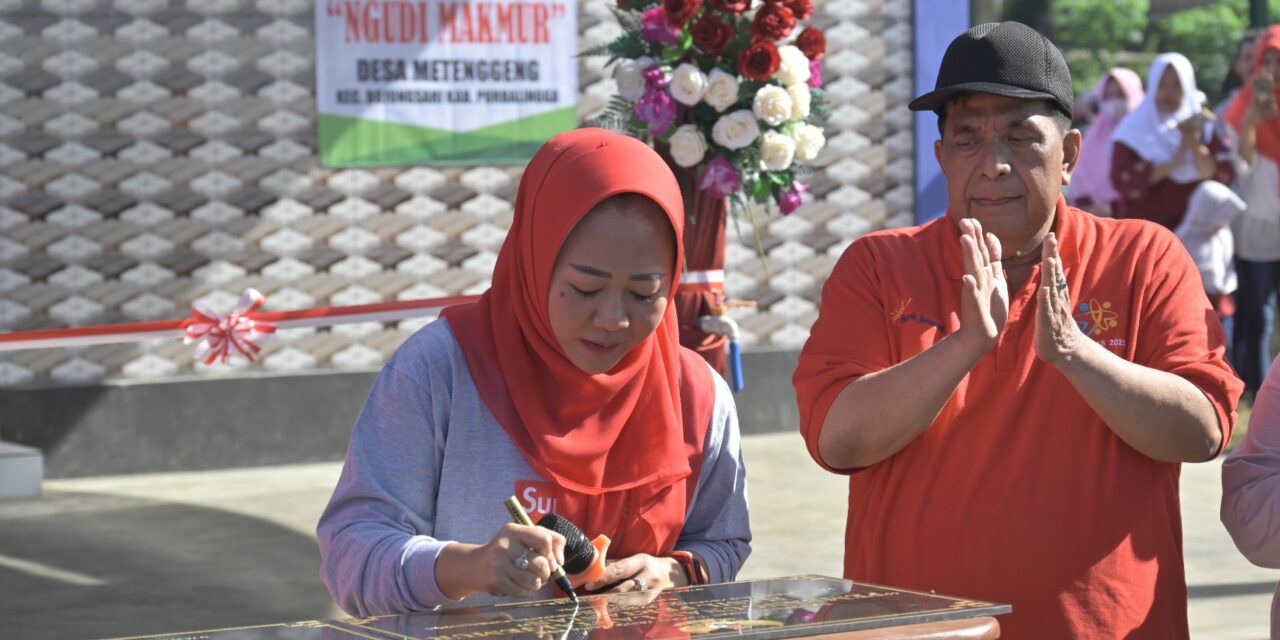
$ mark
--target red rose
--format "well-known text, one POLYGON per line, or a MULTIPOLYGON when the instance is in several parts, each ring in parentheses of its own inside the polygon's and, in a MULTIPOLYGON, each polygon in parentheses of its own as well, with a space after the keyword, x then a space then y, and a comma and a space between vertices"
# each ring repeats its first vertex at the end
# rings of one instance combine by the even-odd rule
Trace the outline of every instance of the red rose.
POLYGON ((814 6, 811 0, 783 0, 783 4, 792 11, 793 16, 798 20, 808 20, 812 15, 814 11, 814 6))
POLYGON ((694 25, 691 30, 693 44, 699 49, 708 53, 720 53, 733 37, 733 27, 719 19, 713 12, 706 12, 694 25))
POLYGON ((815 27, 807 27, 801 32, 796 41, 796 45, 804 54, 809 60, 820 60, 825 54, 826 40, 823 32, 815 27))
POLYGON ((667 16, 668 25, 676 29, 682 28, 691 17, 701 6, 702 0, 662 0, 662 5, 667 16))
POLYGON ((796 25, 796 20, 790 9, 780 4, 767 4, 759 9, 751 25, 751 33, 757 37, 775 40, 781 40, 790 34, 796 25))
POLYGON ((776 46, 772 41, 764 39, 755 39, 740 54, 738 60, 738 69, 740 74, 746 77, 762 81, 769 79, 778 69, 780 65, 780 57, 776 46))
POLYGON ((734 15, 739 15, 746 11, 751 6, 751 0, 708 0, 709 4, 717 10, 734 15))

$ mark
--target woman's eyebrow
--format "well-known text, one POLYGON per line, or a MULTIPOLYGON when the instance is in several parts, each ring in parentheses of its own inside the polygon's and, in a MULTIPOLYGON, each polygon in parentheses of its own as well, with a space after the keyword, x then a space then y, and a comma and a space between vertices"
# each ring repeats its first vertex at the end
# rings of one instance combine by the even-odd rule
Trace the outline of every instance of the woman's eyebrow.
POLYGON ((611 278, 613 277, 611 273, 589 266, 571 263, 569 266, 583 273, 598 277, 607 278, 611 278))
MULTIPOLYGON (((593 267, 585 265, 571 263, 569 266, 583 273, 594 276, 604 278, 613 278, 612 274, 606 271, 593 267)), ((665 274, 657 272, 645 273, 633 275, 628 278, 631 280, 654 281, 660 280, 665 274)))

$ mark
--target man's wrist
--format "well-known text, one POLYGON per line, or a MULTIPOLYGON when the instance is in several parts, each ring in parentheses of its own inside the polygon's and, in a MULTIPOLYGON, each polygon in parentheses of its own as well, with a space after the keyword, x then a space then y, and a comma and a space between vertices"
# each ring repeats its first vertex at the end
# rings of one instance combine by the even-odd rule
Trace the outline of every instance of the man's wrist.
POLYGON ((959 356, 964 359, 966 372, 971 369, 989 352, 994 348, 998 341, 998 337, 988 337, 984 335, 970 335, 965 333, 963 326, 960 330, 950 336, 944 338, 935 346, 940 346, 954 340, 959 356))
POLYGON ((1070 379, 1075 376, 1095 371, 1099 368, 1099 358, 1115 355, 1083 333, 1077 330, 1068 348, 1059 351, 1050 364, 1070 379))

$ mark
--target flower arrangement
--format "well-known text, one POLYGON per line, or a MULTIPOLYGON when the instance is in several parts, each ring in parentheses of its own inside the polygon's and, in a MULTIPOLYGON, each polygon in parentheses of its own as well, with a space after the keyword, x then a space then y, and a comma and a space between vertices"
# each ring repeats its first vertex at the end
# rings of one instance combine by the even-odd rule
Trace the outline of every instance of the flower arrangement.
POLYGON ((618 0, 617 17, 624 32, 615 40, 587 51, 582 55, 609 55, 619 92, 596 124, 612 125, 632 135, 665 143, 675 164, 694 170, 696 187, 741 206, 748 199, 762 204, 773 202, 785 216, 801 206, 807 187, 800 179, 826 143, 821 123, 827 114, 823 102, 820 59, 825 55, 825 34, 815 27, 801 25, 813 15, 813 0, 618 0))

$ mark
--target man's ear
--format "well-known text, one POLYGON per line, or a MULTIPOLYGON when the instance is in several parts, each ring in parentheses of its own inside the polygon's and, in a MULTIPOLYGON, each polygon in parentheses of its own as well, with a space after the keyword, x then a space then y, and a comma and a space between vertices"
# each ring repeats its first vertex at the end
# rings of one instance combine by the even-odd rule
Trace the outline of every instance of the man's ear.
POLYGON ((1071 129, 1064 134, 1062 147, 1064 156, 1062 170, 1062 185, 1066 186, 1070 184, 1071 177, 1078 163, 1082 144, 1082 135, 1078 129, 1071 129))
POLYGON ((941 168, 942 162, 942 140, 936 140, 934 144, 935 158, 941 168))

